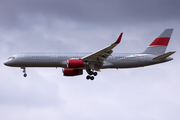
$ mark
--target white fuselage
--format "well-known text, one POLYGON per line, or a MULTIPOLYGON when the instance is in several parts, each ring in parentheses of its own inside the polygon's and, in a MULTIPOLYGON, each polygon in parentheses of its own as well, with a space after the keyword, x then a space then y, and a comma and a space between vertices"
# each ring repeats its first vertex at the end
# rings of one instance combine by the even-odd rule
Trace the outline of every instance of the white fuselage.
MULTIPOLYGON (((22 54, 17 54, 12 56, 11 59, 7 60, 6 60, 4 64, 9 66, 16 67, 58 67, 67 68, 67 60, 70 59, 80 59, 88 53, 76 54, 71 54, 53 53, 24 53, 22 54)), ((103 66, 100 67, 100 69, 107 68, 129 68, 146 66, 154 64, 157 64, 171 60, 173 59, 169 57, 165 59, 161 60, 153 60, 151 59, 157 55, 148 54, 132 53, 114 53, 105 60, 103 66)), ((86 69, 86 65, 85 67, 81 68, 82 69, 86 69)), ((96 66, 94 67, 98 67, 100 66, 96 66)))

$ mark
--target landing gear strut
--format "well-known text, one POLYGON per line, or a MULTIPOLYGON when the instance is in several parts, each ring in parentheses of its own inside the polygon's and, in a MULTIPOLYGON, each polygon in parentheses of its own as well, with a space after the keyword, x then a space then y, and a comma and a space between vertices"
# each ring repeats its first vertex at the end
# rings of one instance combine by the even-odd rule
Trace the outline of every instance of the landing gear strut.
POLYGON ((22 72, 25 74, 22 76, 27 77, 26 71, 25 67, 22 67, 20 68, 24 70, 22 72))
POLYGON ((87 80, 92 79, 90 80, 94 80, 94 77, 95 76, 97 76, 97 72, 94 72, 89 69, 86 70, 89 75, 86 77, 87 80), (95 75, 93 76, 91 75, 95 75))

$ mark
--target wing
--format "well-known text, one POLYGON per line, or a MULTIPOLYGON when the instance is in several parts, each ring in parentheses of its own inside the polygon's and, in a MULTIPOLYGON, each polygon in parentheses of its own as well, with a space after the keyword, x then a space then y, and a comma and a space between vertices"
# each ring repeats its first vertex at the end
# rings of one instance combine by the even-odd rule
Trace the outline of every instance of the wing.
POLYGON ((116 42, 98 51, 83 57, 81 59, 88 62, 96 62, 94 63, 98 62, 103 63, 103 61, 111 55, 113 51, 112 49, 118 44, 120 43, 123 33, 122 32, 116 42))

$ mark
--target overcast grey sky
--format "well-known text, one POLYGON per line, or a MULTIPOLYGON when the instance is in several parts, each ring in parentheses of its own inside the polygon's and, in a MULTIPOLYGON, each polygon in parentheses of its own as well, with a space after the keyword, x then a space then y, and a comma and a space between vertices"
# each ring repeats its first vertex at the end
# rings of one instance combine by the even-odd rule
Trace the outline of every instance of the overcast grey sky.
POLYGON ((180 119, 180 74, 179 76, 180 66, 179 62, 180 60, 179 51, 180 42, 179 38, 180 34, 180 1, 178 0, 120 0, 68 0, 64 1, 60 0, 0 0, 0 62, 0 120, 37 120, 41 119, 50 120, 86 120, 97 120, 101 119, 106 120, 112 119, 117 120, 121 119, 126 120, 167 120, 171 119, 176 120, 180 119), (174 28, 174 30, 167 51, 178 51, 172 56, 175 60, 165 63, 148 67, 129 69, 114 69, 102 70, 95 79, 94 81, 87 81, 85 78, 87 74, 84 70, 84 75, 75 77, 63 77, 61 68, 27 68, 28 77, 24 79, 21 68, 13 68, 4 66, 3 63, 7 58, 14 54, 24 52, 93 52, 102 48, 110 44, 115 41, 121 32, 124 32, 121 43, 113 51, 117 53, 126 52, 142 52, 165 28, 174 28))

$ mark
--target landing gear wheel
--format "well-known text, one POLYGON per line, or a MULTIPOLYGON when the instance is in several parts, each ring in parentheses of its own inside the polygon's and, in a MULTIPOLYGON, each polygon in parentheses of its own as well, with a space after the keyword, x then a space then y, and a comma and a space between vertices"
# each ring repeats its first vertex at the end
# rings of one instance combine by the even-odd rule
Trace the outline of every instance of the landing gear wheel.
POLYGON ((93 75, 96 76, 97 76, 97 72, 93 72, 93 75))
POLYGON ((88 80, 91 78, 89 75, 85 78, 88 80))
POLYGON ((27 74, 24 74, 24 77, 27 77, 27 74))
POLYGON ((89 80, 94 80, 95 77, 93 76, 97 76, 98 73, 93 70, 95 69, 89 69, 91 68, 87 69, 86 70, 88 74, 89 75, 85 78, 88 80, 91 79, 89 80))
POLYGON ((24 70, 22 72, 25 74, 22 76, 27 77, 26 71, 25 67, 22 67, 20 68, 24 70))
POLYGON ((91 71, 90 70, 89 75, 93 75, 93 72, 91 71))
POLYGON ((91 76, 91 80, 94 80, 94 78, 95 77, 91 76))

